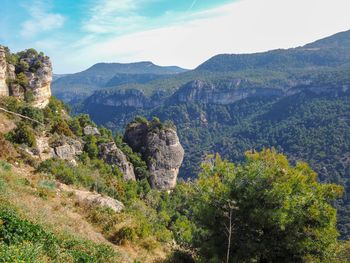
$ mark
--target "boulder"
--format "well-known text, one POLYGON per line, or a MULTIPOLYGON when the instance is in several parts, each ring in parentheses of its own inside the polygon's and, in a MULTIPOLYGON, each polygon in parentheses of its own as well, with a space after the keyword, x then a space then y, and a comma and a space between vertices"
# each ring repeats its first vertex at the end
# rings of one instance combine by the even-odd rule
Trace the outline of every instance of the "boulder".
POLYGON ((136 180, 134 169, 133 165, 128 161, 126 155, 118 148, 114 142, 109 142, 111 143, 104 143, 100 145, 99 144, 100 152, 100 156, 106 163, 117 166, 123 174, 125 180, 136 180))
POLYGON ((152 188, 162 190, 171 190, 176 186, 177 176, 184 157, 184 150, 179 141, 179 139, 175 130, 171 128, 156 128, 152 127, 152 123, 135 123, 135 122, 128 125, 123 139, 128 143, 133 150, 142 154, 143 159, 147 161, 148 168, 151 174, 150 181, 152 188))
POLYGON ((89 125, 89 126, 84 127, 83 131, 84 133, 84 135, 100 135, 100 133, 98 129, 99 128, 94 127, 89 125))
POLYGON ((58 142, 56 142, 54 147, 53 148, 54 152, 54 156, 58 158, 70 161, 74 160, 76 156, 81 154, 83 149, 83 146, 81 142, 77 140, 68 137, 64 137, 63 139, 58 142))

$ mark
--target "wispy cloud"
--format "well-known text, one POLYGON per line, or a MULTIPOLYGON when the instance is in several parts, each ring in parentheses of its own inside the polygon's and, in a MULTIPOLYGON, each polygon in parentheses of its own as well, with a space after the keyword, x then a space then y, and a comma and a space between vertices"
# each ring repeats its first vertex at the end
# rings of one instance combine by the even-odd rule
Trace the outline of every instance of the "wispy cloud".
POLYGON ((34 37, 40 32, 46 31, 50 31, 56 29, 61 28, 64 24, 65 19, 63 15, 56 13, 51 13, 49 7, 48 2, 41 0, 37 0, 30 6, 26 7, 28 11, 30 18, 22 23, 20 32, 21 36, 27 38, 34 37))
POLYGON ((197 1, 198 0, 193 0, 192 4, 191 5, 188 9, 188 11, 192 10, 195 5, 196 5, 197 1))
POLYGON ((89 18, 84 21, 82 28, 86 31, 90 33, 98 34, 103 33, 112 33, 119 34, 135 29, 137 25, 141 25, 145 18, 137 14, 137 10, 139 10, 141 5, 146 1, 142 0, 100 0, 98 4, 92 6, 89 11, 89 18))

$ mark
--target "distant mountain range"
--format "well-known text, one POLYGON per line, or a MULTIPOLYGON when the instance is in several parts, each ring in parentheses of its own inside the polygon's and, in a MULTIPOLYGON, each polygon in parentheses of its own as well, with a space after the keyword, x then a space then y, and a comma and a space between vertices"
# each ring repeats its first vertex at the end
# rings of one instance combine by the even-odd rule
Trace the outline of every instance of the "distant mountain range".
POLYGON ((187 71, 179 67, 172 66, 166 67, 158 66, 150 62, 139 62, 137 63, 128 63, 124 64, 120 63, 100 63, 96 64, 84 71, 79 73, 62 75, 54 75, 54 81, 52 85, 52 91, 55 96, 67 102, 78 102, 90 95, 95 91, 105 87, 115 87, 124 84, 139 83, 143 84, 157 79, 164 78, 168 76, 180 73, 187 71))
MULTIPOLYGON (((344 238, 350 236, 350 142, 350 31, 346 31, 298 48, 271 51, 262 53, 233 55, 229 54, 215 56, 193 70, 189 71, 178 68, 160 68, 151 64, 150 68, 157 68, 158 72, 137 70, 133 67, 121 72, 109 70, 109 64, 98 64, 84 72, 62 77, 55 81, 53 87, 54 93, 72 105, 76 112, 89 113, 95 122, 116 130, 122 130, 126 124, 137 115, 157 116, 162 120, 170 119, 176 124, 180 139, 185 149, 185 161, 180 171, 182 178, 195 177, 198 171, 199 164, 207 154, 216 152, 233 161, 243 161, 245 150, 259 150, 265 147, 273 147, 286 154, 292 162, 299 160, 307 161, 320 174, 320 180, 327 182, 335 182, 345 186, 345 196, 337 205, 339 209, 339 229, 344 238)), ((147 68, 146 63, 135 64, 147 68)))

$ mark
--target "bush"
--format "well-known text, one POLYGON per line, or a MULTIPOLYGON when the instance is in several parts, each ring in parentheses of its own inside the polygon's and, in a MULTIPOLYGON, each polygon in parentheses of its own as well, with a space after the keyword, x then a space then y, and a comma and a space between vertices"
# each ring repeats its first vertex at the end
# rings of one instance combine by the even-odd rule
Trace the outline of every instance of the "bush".
POLYGON ((24 106, 20 111, 21 114, 38 121, 39 122, 43 123, 44 121, 44 114, 42 110, 31 106, 24 106))
POLYGON ((78 119, 76 118, 72 118, 69 122, 69 127, 70 129, 76 136, 81 137, 83 134, 82 128, 80 124, 78 119))
POLYGON ((34 94, 32 90, 26 90, 24 95, 24 99, 27 103, 31 103, 34 102, 35 98, 34 94))
POLYGON ((59 120, 55 122, 51 130, 52 133, 56 133, 62 135, 68 136, 69 137, 73 136, 73 132, 70 130, 69 126, 65 120, 61 119, 59 119, 59 120))
POLYGON ((34 147, 36 144, 36 140, 34 132, 31 127, 30 127, 26 124, 22 122, 18 124, 16 129, 12 132, 11 132, 7 135, 7 139, 14 143, 21 144, 25 144, 30 147, 34 147))
POLYGON ((97 157, 99 150, 97 144, 97 139, 96 137, 92 135, 88 135, 86 138, 85 142, 86 142, 84 146, 84 151, 88 154, 91 159, 97 158, 97 157))
POLYGON ((123 227, 120 229, 112 235, 109 239, 112 243, 119 245, 124 245, 128 243, 128 242, 132 242, 136 240, 137 236, 135 229, 130 227, 123 227))

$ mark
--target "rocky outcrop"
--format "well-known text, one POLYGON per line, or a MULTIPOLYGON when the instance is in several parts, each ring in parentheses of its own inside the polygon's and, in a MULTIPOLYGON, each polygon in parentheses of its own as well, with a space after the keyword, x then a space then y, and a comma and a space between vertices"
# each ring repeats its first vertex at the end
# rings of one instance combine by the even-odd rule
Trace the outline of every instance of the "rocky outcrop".
POLYGON ((124 180, 136 180, 134 169, 133 165, 127 160, 127 158, 123 152, 118 148, 114 142, 109 142, 111 143, 104 143, 100 145, 99 144, 100 152, 100 157, 107 163, 112 165, 116 165, 120 170, 124 176, 124 180))
POLYGON ((33 98, 31 102, 34 107, 43 108, 49 103, 49 99, 51 95, 52 67, 49 57, 43 55, 42 53, 38 54, 36 51, 32 50, 21 52, 16 56, 17 62, 12 61, 11 63, 6 60, 6 52, 4 47, 0 46, 0 95, 7 96, 13 96, 24 100, 26 92, 30 92, 32 94, 33 98), (22 76, 19 78, 19 73, 22 76))
POLYGON ((81 154, 83 149, 83 145, 80 141, 73 139, 69 137, 64 137, 57 141, 52 145, 51 146, 53 149, 53 156, 57 158, 66 160, 70 161, 74 161, 76 156, 81 154))
POLYGON ((121 212, 124 208, 124 204, 121 202, 117 200, 110 197, 104 196, 100 194, 92 192, 74 189, 64 184, 59 183, 58 187, 60 190, 69 192, 73 192, 80 203, 82 203, 93 206, 97 206, 96 205, 105 207, 109 208, 115 212, 121 212))
MULTIPOLYGON (((40 59, 42 63, 40 69, 39 67, 36 73, 27 72, 26 75, 29 81, 28 89, 33 91, 34 98, 33 107, 43 108, 47 106, 49 102, 51 95, 51 87, 50 87, 52 79, 52 66, 50 61, 48 57, 44 57, 40 59)), ((34 61, 30 63, 35 63, 34 61)))
POLYGON ((125 133, 124 140, 130 145, 133 150, 142 154, 144 160, 146 160, 151 176, 150 181, 152 188, 163 190, 171 190, 176 186, 176 182, 180 167, 184 157, 184 151, 179 141, 176 131, 170 128, 164 128, 154 127, 154 123, 135 122, 128 125, 125 133))
POLYGON ((100 133, 98 129, 98 128, 88 125, 89 126, 84 127, 83 131, 84 135, 100 135, 100 133))
POLYGON ((9 90, 6 82, 7 74, 7 65, 6 60, 4 47, 0 46, 0 96, 8 96, 9 94, 9 90))

